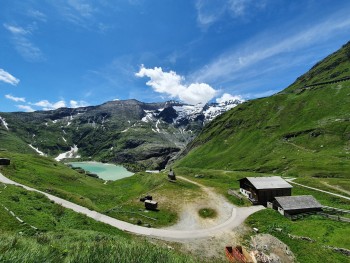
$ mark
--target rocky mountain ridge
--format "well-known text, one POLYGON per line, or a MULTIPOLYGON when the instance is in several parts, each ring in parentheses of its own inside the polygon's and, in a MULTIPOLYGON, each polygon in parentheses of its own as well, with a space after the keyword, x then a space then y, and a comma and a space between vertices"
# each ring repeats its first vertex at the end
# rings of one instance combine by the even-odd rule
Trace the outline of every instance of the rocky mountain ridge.
POLYGON ((163 168, 167 162, 185 147, 201 130, 203 126, 219 115, 241 103, 239 100, 229 101, 220 104, 216 103, 194 106, 175 101, 171 101, 156 103, 144 103, 136 100, 109 101, 101 105, 76 108, 64 108, 48 111, 0 113, 0 130, 13 134, 23 140, 30 150, 42 155, 50 156, 59 161, 65 158, 82 157, 80 158, 120 163, 133 163, 142 168, 157 169, 163 168))

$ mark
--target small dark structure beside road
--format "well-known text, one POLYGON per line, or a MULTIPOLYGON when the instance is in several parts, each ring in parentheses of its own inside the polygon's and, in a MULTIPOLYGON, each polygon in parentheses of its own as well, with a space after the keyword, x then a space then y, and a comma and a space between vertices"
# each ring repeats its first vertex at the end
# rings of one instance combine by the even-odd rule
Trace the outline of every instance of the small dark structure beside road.
POLYGON ((278 212, 287 217, 291 217, 291 216, 303 213, 309 213, 322 211, 322 207, 323 207, 313 196, 309 195, 305 195, 301 196, 291 196, 275 197, 275 199, 272 203, 274 209, 278 210, 278 212))
POLYGON ((278 176, 273 176, 271 177, 249 177, 243 178, 239 180, 240 184, 240 192, 247 197, 251 201, 253 205, 262 205, 266 206, 268 202, 272 202, 275 197, 282 196, 291 196, 292 186, 282 178, 278 176))
POLYGON ((10 159, 6 158, 0 158, 0 165, 10 165, 11 162, 10 159))
POLYGON ((176 178, 174 171, 171 169, 170 168, 170 172, 168 174, 168 179, 170 180, 174 180, 175 182, 176 178))
POLYGON ((151 200, 145 200, 145 208, 148 210, 157 210, 158 202, 151 200))

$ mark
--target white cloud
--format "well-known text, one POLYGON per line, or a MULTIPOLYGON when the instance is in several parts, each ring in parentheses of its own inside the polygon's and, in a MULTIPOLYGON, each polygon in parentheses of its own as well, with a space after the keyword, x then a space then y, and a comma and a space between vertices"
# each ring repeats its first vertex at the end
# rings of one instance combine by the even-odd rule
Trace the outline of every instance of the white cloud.
POLYGON ((64 100, 61 100, 54 103, 52 103, 47 100, 42 100, 40 101, 35 103, 31 103, 31 105, 32 105, 44 108, 42 109, 45 110, 51 110, 60 108, 65 107, 66 107, 66 104, 64 100))
POLYGON ((221 97, 216 99, 216 102, 219 103, 223 103, 229 101, 233 101, 237 100, 241 101, 243 100, 241 96, 239 95, 233 95, 226 93, 224 93, 221 97))
POLYGON ((32 62, 40 61, 44 60, 44 56, 40 49, 34 44, 30 41, 29 37, 32 33, 32 32, 35 28, 35 24, 29 25, 27 30, 21 27, 20 27, 7 24, 3 24, 4 27, 10 32, 12 36, 12 40, 14 44, 15 48, 20 55, 25 59, 32 62))
POLYGON ((152 87, 154 91, 164 94, 171 98, 178 98, 182 101, 186 103, 192 104, 205 103, 212 99, 216 95, 217 91, 207 84, 205 83, 193 83, 187 86, 183 84, 184 80, 184 77, 177 75, 175 71, 164 72, 161 67, 156 67, 153 69, 147 69, 142 65, 138 73, 134 74, 138 77, 148 77, 151 79, 145 84, 152 87))
POLYGON ((47 20, 47 16, 43 13, 38 10, 30 9, 27 14, 31 17, 41 21, 44 22, 48 21, 47 20))
POLYGON ((101 12, 96 6, 101 5, 103 6, 110 5, 106 2, 102 2, 83 0, 66 0, 64 1, 51 1, 51 3, 60 15, 62 19, 77 26, 79 26, 85 29, 96 29, 101 32, 105 32, 110 26, 106 25, 98 20, 95 15, 96 13, 101 12))
POLYGON ((88 103, 84 101, 80 101, 70 100, 70 107, 73 108, 85 107, 88 106, 88 103))
POLYGON ((233 19, 245 18, 248 16, 253 16, 256 11, 263 9, 266 5, 266 0, 261 0, 257 1, 251 0, 218 0, 214 1, 210 0, 197 0, 196 4, 197 16, 197 21, 200 26, 205 28, 218 21, 223 18, 226 14, 230 15, 233 19))
POLYGON ((13 34, 18 35, 25 35, 30 33, 30 32, 21 27, 19 27, 11 25, 5 23, 5 24, 2 25, 6 28, 4 29, 6 29, 13 34))
POLYGON ((16 105, 18 108, 26 112, 33 112, 34 110, 31 106, 25 105, 16 105))
MULTIPOLYGON (((267 32, 253 39, 249 42, 244 44, 241 48, 229 51, 216 58, 212 62, 198 70, 191 75, 191 79, 198 81, 216 82, 218 81, 225 82, 234 80, 241 74, 267 60, 282 54, 291 54, 296 51, 304 49, 318 42, 329 39, 333 35, 340 33, 350 32, 350 17, 338 15, 331 17, 323 22, 293 33, 286 31, 284 38, 274 32, 267 32)), ((290 63, 280 58, 280 62, 284 65, 290 63)), ((262 71, 271 64, 263 64, 262 71)))
POLYGON ((21 97, 17 97, 10 95, 12 94, 9 94, 5 95, 5 97, 6 98, 13 101, 18 102, 25 102, 25 98, 21 97))
POLYGON ((67 2, 69 6, 82 16, 84 17, 88 17, 92 16, 93 11, 94 13, 94 9, 87 1, 81 0, 68 0, 67 2))
POLYGON ((9 73, 4 70, 0 68, 0 81, 2 81, 9 84, 14 85, 16 85, 21 81, 9 73))
MULTIPOLYGON (((67 107, 65 100, 60 100, 56 102, 50 102, 47 100, 41 100, 41 101, 34 103, 29 103, 30 105, 40 107, 44 110, 53 110, 64 107, 67 107)), ((72 108, 75 108, 88 106, 88 103, 84 101, 80 100, 81 101, 71 100, 70 100, 68 105, 72 108)))
POLYGON ((217 1, 205 0, 199 0, 196 2, 197 16, 197 20, 200 26, 205 27, 206 27, 218 20, 224 13, 226 8, 226 1, 224 0, 217 1))

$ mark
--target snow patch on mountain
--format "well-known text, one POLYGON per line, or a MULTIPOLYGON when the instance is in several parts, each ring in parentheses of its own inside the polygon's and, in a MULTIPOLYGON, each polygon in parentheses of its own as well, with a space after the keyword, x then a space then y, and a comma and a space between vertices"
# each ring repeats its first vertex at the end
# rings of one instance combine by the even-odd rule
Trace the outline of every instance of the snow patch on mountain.
POLYGON ((33 145, 29 144, 30 147, 34 150, 40 155, 43 156, 48 156, 45 154, 37 148, 36 149, 33 145))
POLYGON ((69 158, 80 158, 80 156, 78 154, 78 148, 75 144, 72 148, 71 146, 71 150, 64 153, 59 154, 56 158, 53 158, 57 161, 61 161, 62 159, 69 158))
POLYGON ((9 130, 8 125, 8 124, 5 119, 6 118, 4 118, 0 116, 0 120, 5 128, 8 130, 9 130))
POLYGON ((209 122, 218 116, 227 111, 230 110, 243 102, 244 101, 240 100, 236 99, 237 100, 222 101, 224 102, 217 103, 213 103, 209 105, 208 105, 206 109, 204 107, 203 112, 203 113, 205 117, 205 122, 209 122))

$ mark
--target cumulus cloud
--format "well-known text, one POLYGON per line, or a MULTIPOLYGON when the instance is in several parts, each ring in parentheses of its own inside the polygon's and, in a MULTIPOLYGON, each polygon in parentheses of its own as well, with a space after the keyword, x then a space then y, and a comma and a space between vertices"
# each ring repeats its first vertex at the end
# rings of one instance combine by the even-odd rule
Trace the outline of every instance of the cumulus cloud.
POLYGON ((81 101, 71 100, 70 100, 68 104, 67 104, 65 100, 60 100, 56 102, 51 102, 47 100, 42 100, 35 103, 29 103, 30 105, 40 107, 43 109, 41 110, 54 110, 59 108, 66 107, 76 108, 88 106, 88 103, 84 101, 80 100, 81 101))
POLYGON ((72 108, 76 108, 88 106, 88 103, 84 101, 80 101, 70 100, 70 107, 72 108))
POLYGON ((221 97, 216 99, 216 102, 219 103, 223 103, 227 101, 234 101, 236 100, 243 101, 243 98, 241 96, 237 95, 233 95, 226 93, 224 93, 221 97))
POLYGON ((60 108, 65 107, 66 107, 66 104, 64 100, 62 100, 52 103, 47 100, 41 100, 41 101, 34 103, 30 103, 35 106, 42 107, 44 111, 45 110, 51 110, 60 108))
POLYGON ((145 84, 153 88, 153 90, 159 93, 165 94, 171 98, 177 98, 186 103, 194 105, 200 103, 206 103, 214 97, 218 92, 209 85, 205 83, 193 83, 189 85, 183 84, 184 80, 184 77, 177 75, 175 71, 164 72, 161 67, 156 67, 152 69, 147 69, 142 65, 139 71, 135 75, 138 77, 148 77, 151 79, 145 84))
POLYGON ((25 98, 21 97, 17 97, 10 95, 12 94, 8 94, 4 96, 6 97, 4 98, 6 98, 13 101, 18 102, 24 102, 26 101, 25 98))
POLYGON ((18 108, 26 112, 33 112, 34 110, 31 106, 27 105, 16 105, 18 108))
POLYGON ((15 86, 16 85, 21 81, 9 73, 4 70, 0 68, 0 81, 3 81, 4 82, 15 86))

